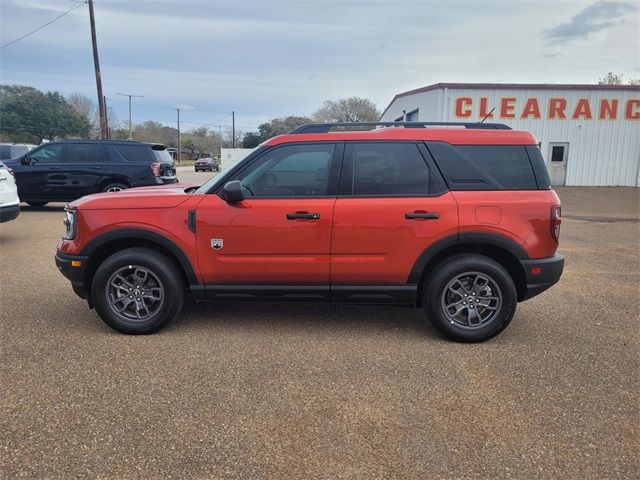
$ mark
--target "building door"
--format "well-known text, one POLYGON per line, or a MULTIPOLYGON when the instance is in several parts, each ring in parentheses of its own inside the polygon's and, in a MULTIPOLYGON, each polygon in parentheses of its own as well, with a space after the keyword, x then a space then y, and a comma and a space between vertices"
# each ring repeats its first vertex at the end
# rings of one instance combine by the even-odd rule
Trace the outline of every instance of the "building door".
POLYGON ((549 170, 551 185, 556 186, 564 186, 566 179, 566 172, 569 143, 559 143, 553 142, 549 144, 550 151, 549 152, 549 170))

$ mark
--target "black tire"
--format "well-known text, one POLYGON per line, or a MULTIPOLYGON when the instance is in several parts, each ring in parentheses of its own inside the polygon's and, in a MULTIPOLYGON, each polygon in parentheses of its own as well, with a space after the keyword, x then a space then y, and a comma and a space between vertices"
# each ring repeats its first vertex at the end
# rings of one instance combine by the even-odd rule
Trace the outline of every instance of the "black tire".
POLYGON ((27 204, 32 207, 37 208, 42 207, 49 203, 50 202, 44 201, 26 201, 27 204))
POLYGON ((106 184, 102 189, 102 192, 111 192, 120 191, 128 188, 129 187, 125 184, 120 182, 114 182, 106 184))
MULTIPOLYGON (((184 289, 183 276, 174 263, 163 254, 147 248, 136 247, 120 251, 107 258, 96 270, 91 287, 92 300, 99 315, 106 324, 117 331, 128 334, 149 334, 159 331, 174 319, 181 311, 184 300, 184 289), (119 293, 117 297, 112 296, 114 291, 126 290, 127 284, 121 283, 115 290, 110 282, 113 276, 124 270, 128 271, 133 267, 149 271, 149 280, 162 289, 162 302, 150 301, 152 308, 147 308, 148 316, 142 319, 125 318, 139 310, 133 296, 119 293), (127 302, 129 306, 120 315, 115 311, 127 302), (111 307, 115 298, 119 298, 123 300, 111 307)), ((145 286, 141 285, 137 290, 143 294, 145 286)), ((136 280, 130 284, 135 287, 134 283, 143 283, 136 280)), ((139 301, 146 302, 143 298, 137 297, 139 301)), ((130 278, 123 272, 122 277, 130 278)))
POLYGON ((449 339, 461 342, 482 342, 495 336, 507 327, 514 315, 517 303, 517 292, 513 280, 505 268, 493 259, 477 254, 459 254, 446 259, 435 267, 423 285, 423 303, 428 318, 436 330, 449 339), (478 293, 473 293, 473 301, 482 303, 463 302, 467 295, 471 298, 472 289, 468 284, 478 279, 478 293), (486 324, 479 320, 481 314, 487 315, 486 324), (449 314, 445 309, 447 304, 457 303, 454 307, 450 307, 449 314), (487 283, 488 287, 482 287, 483 279, 490 279, 487 283), (463 309, 458 315, 453 315, 450 311, 457 312, 459 307, 463 309), (464 287, 463 282, 468 282, 465 289, 459 287, 464 287), (464 324, 464 316, 469 324, 464 324), (472 322, 470 316, 475 315, 472 322), (486 300, 490 298, 500 300, 486 300), (459 288, 453 288, 457 284, 459 288))

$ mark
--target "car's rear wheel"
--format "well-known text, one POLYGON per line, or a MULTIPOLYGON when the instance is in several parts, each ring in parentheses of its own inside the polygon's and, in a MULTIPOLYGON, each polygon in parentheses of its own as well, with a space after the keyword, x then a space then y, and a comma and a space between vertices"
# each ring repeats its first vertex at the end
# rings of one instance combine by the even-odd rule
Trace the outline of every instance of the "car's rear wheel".
POLYGON ((173 262, 161 253, 145 248, 136 247, 120 251, 107 258, 98 268, 94 276, 91 287, 92 297, 96 310, 104 322, 112 328, 123 333, 132 334, 149 334, 160 330, 176 317, 182 309, 184 298, 184 286, 181 274, 173 262))
POLYGON ((32 207, 42 207, 49 203, 50 202, 42 201, 26 201, 27 204, 32 207))
POLYGON ((493 337, 502 331, 512 319, 517 305, 517 293, 513 280, 507 271, 493 259, 478 254, 461 254, 449 258, 437 265, 423 286, 423 303, 431 323, 441 334, 453 340, 465 342, 480 342, 493 337))
POLYGON ((102 192, 116 192, 121 191, 129 187, 126 185, 120 182, 114 182, 108 184, 103 187, 102 192))

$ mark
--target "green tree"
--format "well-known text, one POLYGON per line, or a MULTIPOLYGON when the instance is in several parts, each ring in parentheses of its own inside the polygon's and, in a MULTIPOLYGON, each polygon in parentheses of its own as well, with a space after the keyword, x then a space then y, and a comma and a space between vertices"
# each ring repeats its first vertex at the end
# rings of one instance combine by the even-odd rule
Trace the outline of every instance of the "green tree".
POLYGON ((288 116, 286 117, 273 119, 258 126, 258 132, 247 132, 242 139, 242 144, 244 148, 254 148, 263 142, 275 136, 287 133, 302 125, 313 122, 310 118, 297 116, 288 116))
POLYGON ((62 95, 57 92, 43 92, 29 86, 17 85, 0 85, 0 133, 11 141, 18 142, 40 143, 44 139, 53 139, 74 137, 89 138, 91 131, 91 125, 86 118, 78 115, 62 95))
POLYGON ((373 102, 368 99, 359 97, 349 97, 340 99, 336 101, 326 100, 320 109, 313 114, 313 120, 320 122, 373 122, 379 119, 380 113, 373 102))

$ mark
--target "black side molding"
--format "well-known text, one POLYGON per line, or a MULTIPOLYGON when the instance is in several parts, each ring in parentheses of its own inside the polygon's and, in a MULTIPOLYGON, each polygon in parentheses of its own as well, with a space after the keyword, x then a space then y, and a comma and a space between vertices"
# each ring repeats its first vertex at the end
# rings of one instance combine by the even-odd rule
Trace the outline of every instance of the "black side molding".
POLYGON ((192 233, 196 233, 196 210, 189 210, 188 213, 188 228, 192 233))
POLYGON ((480 244, 489 245, 500 248, 510 253, 518 260, 527 260, 529 258, 525 250, 518 244, 509 238, 496 234, 480 232, 462 232, 462 233, 451 235, 437 241, 424 250, 415 262, 407 280, 407 284, 419 284, 424 269, 429 262, 439 253, 452 246, 470 244, 480 244))

